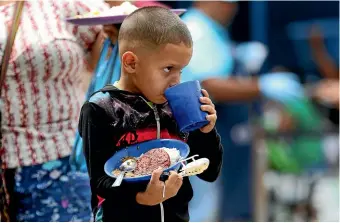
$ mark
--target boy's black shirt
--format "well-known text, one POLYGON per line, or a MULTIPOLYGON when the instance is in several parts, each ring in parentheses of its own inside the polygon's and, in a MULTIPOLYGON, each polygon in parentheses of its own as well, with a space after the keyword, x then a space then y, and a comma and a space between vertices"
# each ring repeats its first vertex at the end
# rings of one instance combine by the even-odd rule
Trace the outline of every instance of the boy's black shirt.
MULTIPOLYGON (((146 189, 147 182, 143 183, 127 183, 123 181, 120 187, 113 188, 112 186, 114 179, 106 175, 104 171, 104 163, 117 151, 125 148, 129 145, 147 140, 156 139, 156 121, 154 112, 152 108, 141 95, 139 95, 119 90, 112 86, 107 86, 98 93, 95 94, 82 106, 79 123, 79 132, 83 140, 83 148, 85 155, 89 174, 92 193, 92 208, 96 213, 98 204, 98 196, 105 199, 102 205, 103 217, 103 221, 161 221, 160 206, 145 206, 141 205, 136 202, 136 194, 146 189)), ((210 161, 210 165, 208 169, 197 177, 210 182, 215 181, 219 174, 222 163, 222 146, 220 142, 220 138, 215 129, 211 132, 207 134, 202 133, 198 130, 187 135, 178 132, 176 123, 172 117, 171 111, 167 104, 156 106, 160 118, 162 134, 160 138, 174 138, 187 141, 190 148, 190 155, 199 154, 199 157, 207 157, 210 161)), ((183 184, 181 188, 176 196, 163 202, 165 215, 165 221, 189 221, 188 204, 194 194, 190 183, 188 177, 184 177, 183 184)))

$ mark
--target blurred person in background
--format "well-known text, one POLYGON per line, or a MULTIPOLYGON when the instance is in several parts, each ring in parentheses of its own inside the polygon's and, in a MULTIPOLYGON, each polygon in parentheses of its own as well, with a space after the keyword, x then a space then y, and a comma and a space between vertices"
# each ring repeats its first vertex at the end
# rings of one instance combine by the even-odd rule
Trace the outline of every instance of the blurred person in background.
POLYGON ((237 3, 233 1, 196 1, 182 17, 191 32, 194 44, 192 61, 183 70, 181 81, 200 80, 203 88, 208 91, 212 98, 217 103, 216 108, 219 118, 216 126, 221 135, 223 145, 225 149, 222 174, 221 181, 213 184, 200 181, 197 177, 190 178, 196 193, 190 205, 190 215, 192 221, 252 221, 252 189, 251 138, 248 130, 239 124, 247 122, 249 111, 244 105, 232 105, 231 102, 239 102, 244 103, 259 98, 261 95, 280 103, 302 97, 303 92, 295 74, 282 72, 265 74, 258 77, 238 77, 232 74, 235 68, 235 63, 232 52, 232 42, 229 36, 227 28, 237 11, 237 3), (219 205, 220 199, 223 199, 221 209, 219 205))
MULTIPOLYGON (((333 59, 329 54, 325 45, 323 37, 322 32, 319 27, 316 25, 311 28, 310 45, 313 57, 318 69, 320 73, 325 79, 320 82, 316 88, 314 95, 317 100, 323 101, 332 105, 339 109, 339 69, 336 63, 333 59)), ((332 110, 331 113, 331 119, 337 123, 334 124, 339 124, 338 116, 339 116, 338 111, 332 110)))
MULTIPOLYGON (((334 126, 335 132, 327 133, 323 139, 323 145, 326 158, 329 164, 333 166, 335 170, 335 176, 330 174, 321 178, 316 186, 314 199, 315 207, 318 213, 318 221, 339 221, 339 175, 339 92, 339 65, 335 59, 330 54, 330 48, 327 49, 326 45, 327 39, 326 34, 327 30, 326 30, 318 24, 316 24, 311 27, 309 41, 310 47, 314 61, 319 72, 323 78, 313 88, 312 97, 330 109, 329 111, 328 118, 334 126)), ((334 45, 330 45, 330 47, 335 47, 334 45)))
MULTIPOLYGON (((3 173, 1 185, 5 186, 6 197, 9 198, 9 216, 11 221, 90 221, 91 216, 90 201, 91 197, 88 176, 85 174, 71 171, 69 163, 69 157, 73 143, 81 105, 85 95, 81 85, 84 69, 94 70, 98 58, 103 39, 107 34, 103 32, 101 27, 77 26, 65 23, 65 18, 90 12, 92 8, 103 10, 109 7, 102 1, 80 1, 76 0, 68 1, 37 0, 24 2, 22 15, 10 59, 1 97, 3 101, 2 114, 2 124, 3 142, 1 150, 1 166, 3 173)), ((16 1, 0 1, 0 60, 2 59, 11 23, 16 1)), ((117 35, 113 26, 106 26, 110 36, 114 42, 117 35)))

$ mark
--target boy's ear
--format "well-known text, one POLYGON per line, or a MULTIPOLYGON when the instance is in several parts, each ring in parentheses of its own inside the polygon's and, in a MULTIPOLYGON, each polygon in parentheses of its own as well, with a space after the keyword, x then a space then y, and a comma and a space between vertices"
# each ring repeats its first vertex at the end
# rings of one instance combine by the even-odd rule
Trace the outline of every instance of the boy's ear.
POLYGON ((129 73, 135 73, 136 71, 136 64, 138 60, 138 57, 133 52, 129 51, 127 51, 122 55, 122 59, 121 63, 125 71, 129 73))

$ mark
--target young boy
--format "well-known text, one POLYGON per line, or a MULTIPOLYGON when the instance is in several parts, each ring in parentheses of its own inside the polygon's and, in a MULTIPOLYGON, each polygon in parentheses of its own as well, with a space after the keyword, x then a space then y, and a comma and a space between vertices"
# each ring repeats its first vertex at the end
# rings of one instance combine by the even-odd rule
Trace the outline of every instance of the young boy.
POLYGON ((149 183, 128 183, 123 181, 120 187, 112 187, 114 180, 104 173, 104 163, 117 151, 135 143, 156 139, 158 134, 162 138, 171 138, 186 141, 190 147, 191 155, 197 154, 210 160, 210 167, 198 177, 209 182, 216 180, 220 171, 222 160, 222 149, 219 136, 214 128, 217 116, 216 112, 207 92, 203 90, 204 97, 201 98, 202 110, 208 112, 207 120, 211 123, 201 129, 187 134, 180 133, 164 96, 164 92, 168 87, 178 84, 180 80, 181 70, 189 63, 192 53, 192 41, 190 33, 186 26, 179 17, 167 9, 159 7, 147 7, 137 10, 126 18, 121 26, 118 39, 121 62, 121 79, 112 86, 107 86, 93 96, 82 106, 79 125, 79 132, 83 139, 86 160, 91 182, 92 196, 92 205, 97 221, 161 221, 160 203, 163 201, 165 221, 189 221, 188 204, 194 194, 188 178, 183 178, 174 171, 165 182, 160 181, 161 169, 155 170, 149 183), (165 186, 165 198, 162 197, 163 186, 165 186))

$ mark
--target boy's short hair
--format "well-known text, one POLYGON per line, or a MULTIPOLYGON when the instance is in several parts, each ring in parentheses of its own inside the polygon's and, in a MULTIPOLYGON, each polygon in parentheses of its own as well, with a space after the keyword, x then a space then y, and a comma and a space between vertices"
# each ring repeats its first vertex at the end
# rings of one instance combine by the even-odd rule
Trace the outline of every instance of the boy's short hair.
POLYGON ((175 14, 169 10, 165 8, 157 6, 150 6, 138 9, 129 15, 123 22, 120 29, 118 38, 118 42, 121 43, 126 41, 128 46, 126 47, 131 48, 148 45, 152 46, 153 48, 165 44, 178 44, 183 43, 188 47, 192 47, 192 40, 190 32, 187 27, 185 23, 175 14))

